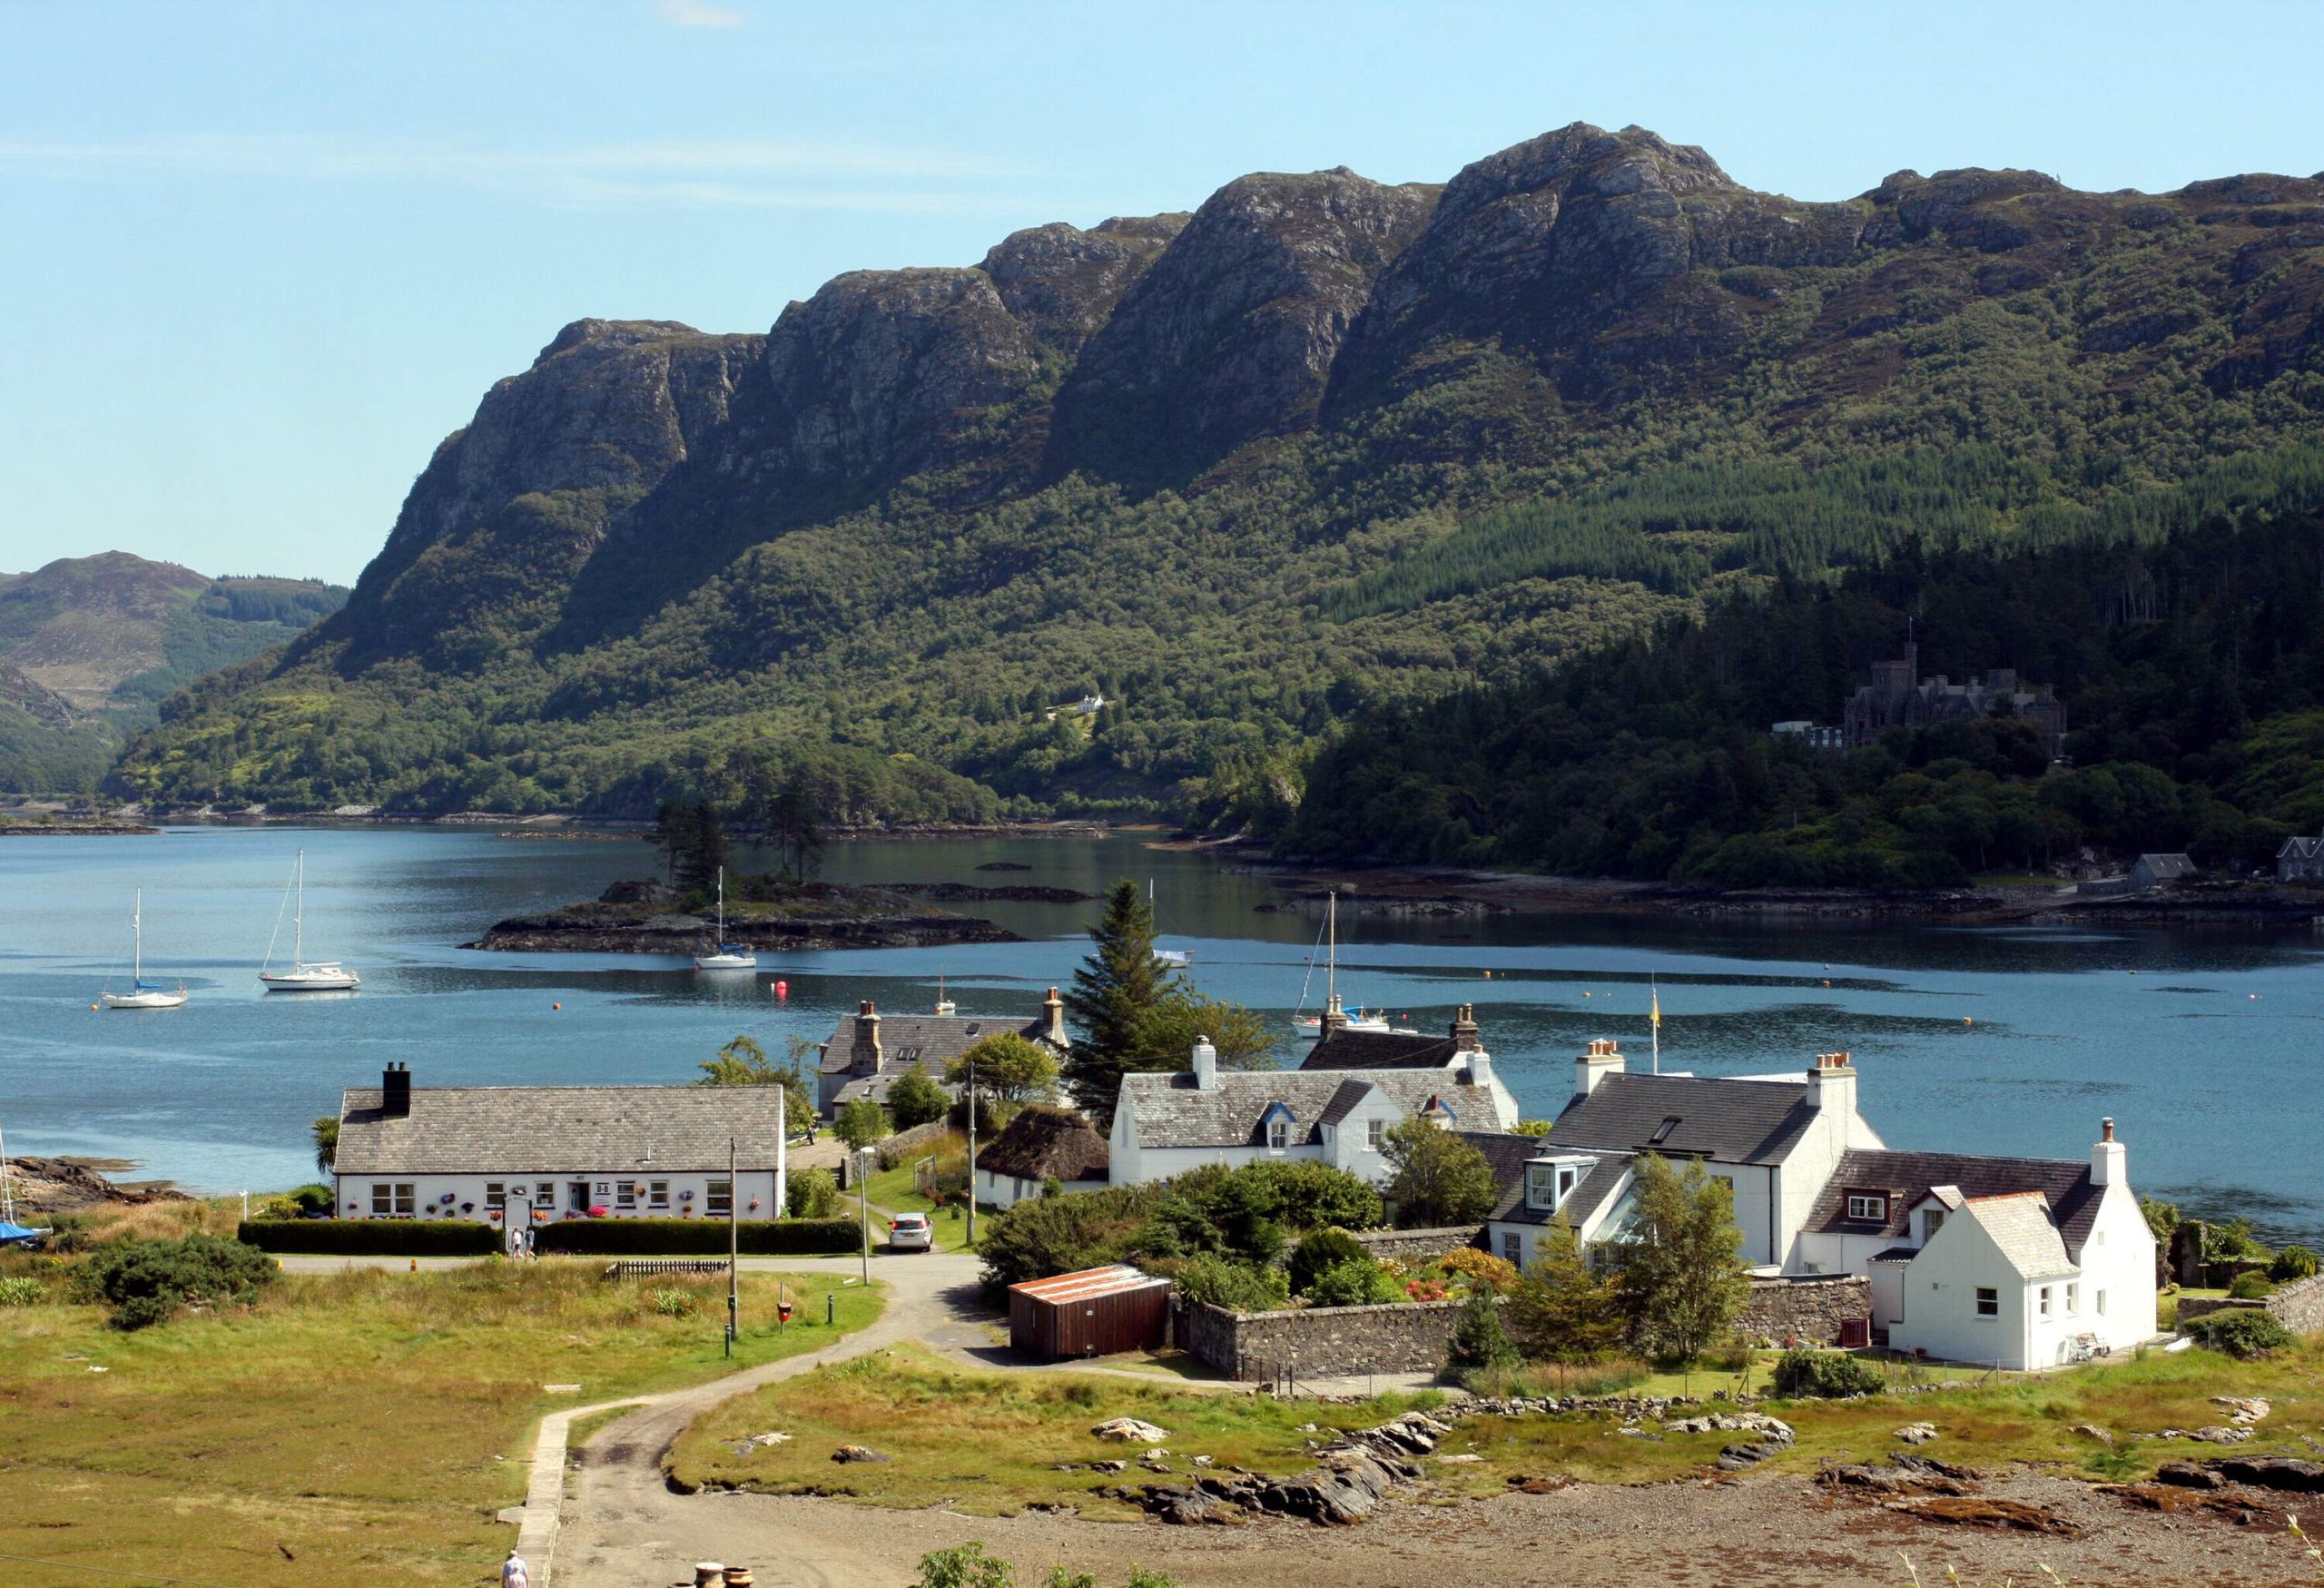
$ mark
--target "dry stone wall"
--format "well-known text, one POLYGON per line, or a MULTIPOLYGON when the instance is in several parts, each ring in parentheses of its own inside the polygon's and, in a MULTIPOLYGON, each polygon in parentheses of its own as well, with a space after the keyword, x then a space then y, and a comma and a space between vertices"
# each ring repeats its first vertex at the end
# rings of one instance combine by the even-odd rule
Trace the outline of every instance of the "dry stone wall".
POLYGON ((1357 1232, 1353 1235, 1374 1260, 1395 1260, 1407 1263, 1428 1263, 1462 1247, 1481 1247, 1484 1227, 1481 1224, 1422 1229, 1357 1232))
POLYGON ((1461 1301, 1344 1307, 1300 1308, 1257 1314, 1236 1314, 1202 1302, 1185 1306, 1178 1315, 1176 1334, 1178 1345, 1207 1364, 1241 1380, 1269 1380, 1288 1372, 1301 1377, 1433 1371, 1443 1366, 1461 1301))
POLYGON ((2181 1325, 2216 1312, 2241 1309, 2266 1310, 2293 1334, 2305 1334, 2324 1330, 2324 1274, 2314 1277, 2285 1283, 2262 1300, 2243 1300, 2218 1297, 2181 1297, 2177 1310, 2181 1325))
POLYGON ((1868 1278, 1859 1276, 1836 1276, 1793 1279, 1754 1279, 1737 1320, 1737 1333, 1748 1340, 1780 1343, 1792 1337, 1809 1345, 1837 1345, 1843 1321, 1866 1319, 1872 1315, 1868 1278))

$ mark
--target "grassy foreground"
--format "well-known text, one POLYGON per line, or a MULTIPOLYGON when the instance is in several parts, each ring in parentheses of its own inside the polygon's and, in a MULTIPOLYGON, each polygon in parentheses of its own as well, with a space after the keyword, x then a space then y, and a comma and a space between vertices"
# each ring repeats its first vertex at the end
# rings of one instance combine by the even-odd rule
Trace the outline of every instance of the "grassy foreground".
POLYGON ((822 1326, 826 1277, 746 1275, 743 1281, 743 1336, 731 1363, 721 1356, 724 1277, 605 1282, 601 1263, 547 1260, 409 1273, 372 1268, 322 1275, 286 1274, 253 1310, 183 1317, 134 1335, 108 1328, 103 1308, 53 1300, 0 1313, 0 1554, 74 1564, 73 1571, 0 1559, 0 1582, 44 1588, 159 1573, 251 1588, 329 1582, 391 1587, 490 1583, 514 1533, 495 1514, 522 1500, 533 1426, 547 1410, 675 1387, 822 1346, 878 1317, 881 1297, 855 1287, 838 1291, 838 1330, 822 1326), (790 1328, 778 1335, 773 1318, 778 1282, 799 1304, 790 1328), (579 1385, 578 1392, 547 1393, 545 1384, 579 1385))
POLYGON ((895 1347, 815 1371, 714 1408, 681 1436, 671 1456, 671 1474, 681 1484, 744 1487, 763 1493, 821 1494, 907 1509, 939 1504, 972 1515, 1009 1515, 1034 1503, 1074 1504, 1087 1519, 1128 1519, 1141 1514, 1092 1491, 1126 1481, 1114 1475, 1055 1471, 1058 1465, 1134 1457, 1137 1449, 1097 1439, 1088 1429, 1108 1417, 1132 1415, 1171 1431, 1164 1446, 1180 1458, 1198 1453, 1256 1470, 1290 1472, 1308 1465, 1306 1425, 1364 1427, 1441 1397, 1387 1396, 1362 1406, 1310 1406, 1237 1393, 1206 1394, 1075 1372, 1000 1374, 960 1368, 913 1347, 895 1347), (843 1442, 869 1445, 895 1458, 883 1464, 835 1465, 830 1455, 843 1442), (733 1445, 766 1430, 788 1433, 791 1440, 737 1455, 733 1445))
MULTIPOLYGON (((1173 1468, 1183 1475, 1192 1455, 1283 1475, 1308 1465, 1306 1422, 1324 1429, 1365 1427, 1422 1402, 1393 1396, 1359 1406, 1287 1404, 1243 1393, 1203 1394, 1083 1374, 1002 1375, 961 1369, 903 1348, 817 1370, 720 1406, 687 1432, 675 1449, 671 1470, 682 1483, 838 1496, 897 1507, 946 1506, 972 1514, 1011 1514, 1031 1504, 1076 1504, 1085 1517, 1116 1520, 1135 1513, 1093 1491, 1141 1477, 1055 1470, 1127 1454, 1088 1435, 1093 1424, 1123 1415, 1167 1427, 1173 1468), (894 1457, 889 1464, 837 1465, 829 1457, 840 1443, 866 1444, 894 1457), (789 1442, 736 1455, 734 1445, 770 1429, 792 1435, 789 1442)), ((1976 1466, 2046 1464, 2091 1478, 2124 1481, 2149 1476, 2162 1462, 2220 1455, 2224 1447, 2181 1439, 2128 1436, 2225 1423, 2212 1396, 2265 1396, 2275 1409, 2240 1452, 2313 1455, 2303 1439, 2324 1417, 2324 1341, 2312 1341, 2273 1360, 2244 1364, 2200 1349, 2041 1377, 2011 1377, 1955 1389, 1838 1402, 1761 1403, 1794 1425, 1798 1441, 1766 1470, 1811 1473, 1822 1461, 1879 1461, 1896 1449, 1896 1429, 1925 1419, 1942 1431, 1928 1453, 1976 1466), (2073 1432, 2079 1425, 2106 1430, 2113 1444, 2073 1432)), ((1651 1484, 1697 1474, 1737 1435, 1622 1435, 1615 1415, 1463 1418, 1441 1454, 1480 1456, 1476 1462, 1430 1464, 1432 1479, 1452 1494, 1500 1494, 1513 1475, 1560 1475, 1598 1483, 1651 1484)))

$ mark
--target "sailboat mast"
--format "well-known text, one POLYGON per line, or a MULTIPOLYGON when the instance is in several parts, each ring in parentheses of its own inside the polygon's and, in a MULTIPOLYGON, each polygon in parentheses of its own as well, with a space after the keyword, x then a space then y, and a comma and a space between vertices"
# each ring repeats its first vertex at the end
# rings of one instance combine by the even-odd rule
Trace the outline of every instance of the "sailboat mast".
POLYGON ((142 887, 134 893, 133 917, 133 992, 142 980, 142 887))
POLYGON ((303 943, 302 928, 303 908, 303 848, 296 852, 294 862, 294 967, 303 965, 303 943))
POLYGON ((720 947, 723 951, 724 942, 724 919, 723 905, 724 885, 724 865, 718 868, 717 878, 717 901, 716 904, 717 933, 720 947))
POLYGON ((1327 1008, 1335 1012, 1339 1007, 1336 992, 1335 974, 1336 958, 1336 892, 1327 893, 1327 1008))

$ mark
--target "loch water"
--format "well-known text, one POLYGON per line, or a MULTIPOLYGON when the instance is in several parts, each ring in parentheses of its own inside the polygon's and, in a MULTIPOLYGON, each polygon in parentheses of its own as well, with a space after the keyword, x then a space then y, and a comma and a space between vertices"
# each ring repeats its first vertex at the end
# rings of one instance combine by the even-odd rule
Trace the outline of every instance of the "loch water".
MULTIPOLYGON (((685 1081, 723 1041, 746 1031, 777 1054, 792 1034, 819 1041, 863 998, 888 1011, 927 1010, 943 981, 962 1012, 1030 1017, 1045 987, 1070 977, 1096 904, 962 903, 1027 940, 996 945, 763 956, 758 973, 704 973, 666 956, 485 953, 458 948, 500 917, 595 896, 611 882, 656 870, 642 842, 471 828, 175 828, 155 837, 0 838, 0 1124, 12 1152, 87 1155, 208 1192, 281 1188, 312 1178, 307 1128, 390 1060, 409 1063, 418 1085, 685 1081), (307 850, 307 952, 359 968, 358 994, 265 994, 256 981, 298 848, 307 850), (101 984, 126 980, 132 893, 143 887, 148 978, 187 981, 192 1000, 172 1011, 92 1011, 101 984)), ((1635 1066, 1647 1064, 1649 980, 1660 993, 1664 1068, 1721 1075, 1801 1069, 1820 1050, 1855 1053, 1863 1110, 1893 1147, 2081 1158, 2105 1115, 2116 1118, 2138 1189, 2217 1214, 2244 1212, 2280 1239, 2324 1233, 2324 1106, 2311 1069, 2324 1053, 2324 939, 2302 932, 1942 926, 1524 914, 1420 920, 1347 912, 1340 919, 1342 995, 1441 1031, 1458 1002, 1474 1002, 1495 1062, 1530 1115, 1553 1115, 1571 1087, 1572 1056, 1593 1036, 1617 1037, 1635 1066)), ((1276 1014, 1287 1063, 1306 1045, 1290 1032, 1319 926, 1273 878, 1122 835, 834 843, 822 873, 832 881, 1027 883, 1098 893, 1121 877, 1152 884, 1166 947, 1187 950, 1201 990, 1276 1014)))

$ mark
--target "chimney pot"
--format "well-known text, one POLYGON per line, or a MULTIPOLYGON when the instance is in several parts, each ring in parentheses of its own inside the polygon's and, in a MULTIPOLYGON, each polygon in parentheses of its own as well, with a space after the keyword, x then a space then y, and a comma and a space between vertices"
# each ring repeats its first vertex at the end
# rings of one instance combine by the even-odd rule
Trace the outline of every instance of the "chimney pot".
POLYGON ((2111 1142, 2115 1139, 2115 1125, 2112 1117, 2102 1118, 2102 1140, 2111 1142))

